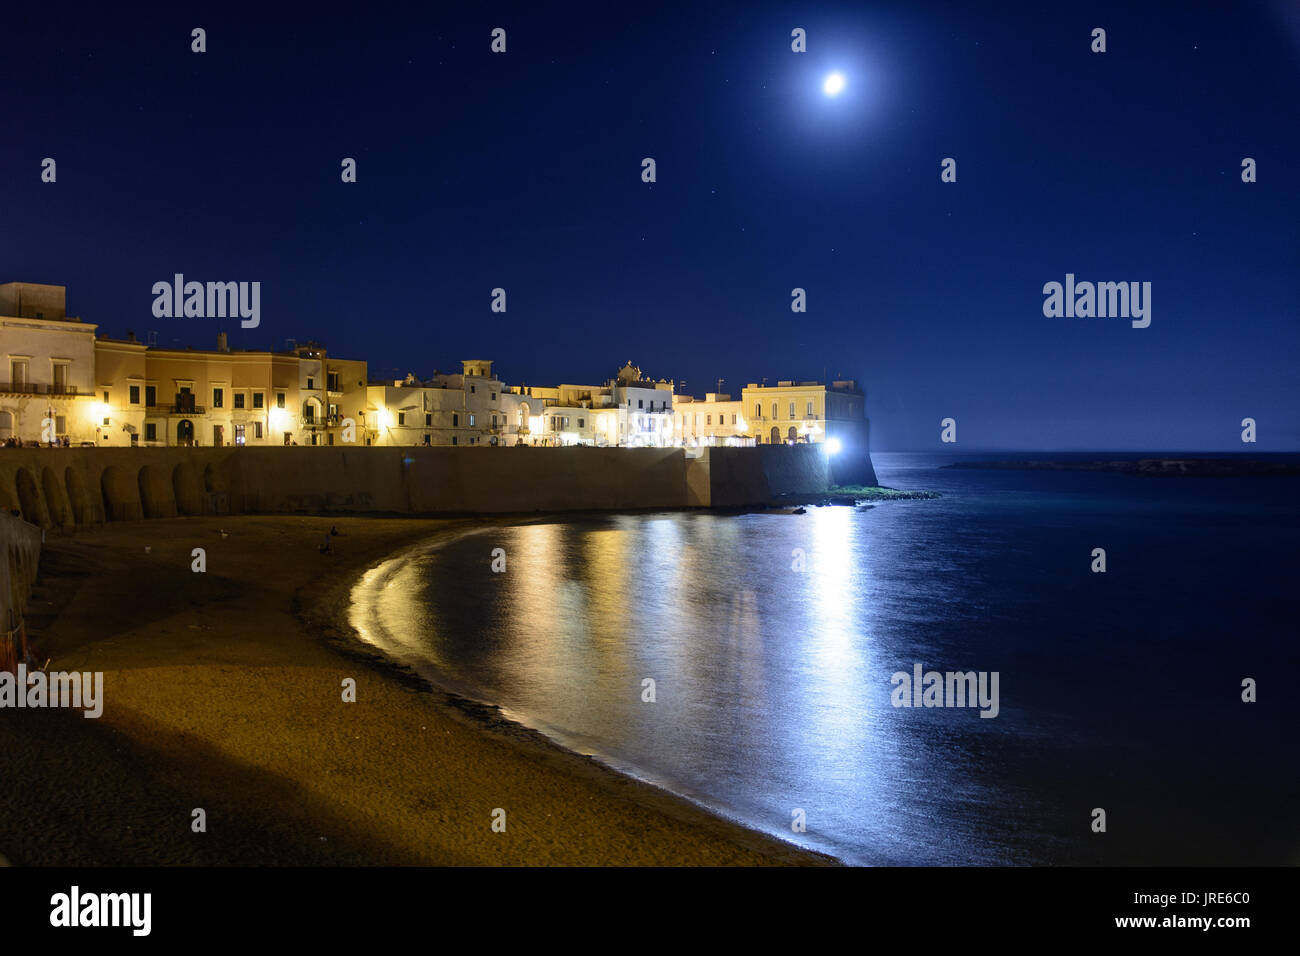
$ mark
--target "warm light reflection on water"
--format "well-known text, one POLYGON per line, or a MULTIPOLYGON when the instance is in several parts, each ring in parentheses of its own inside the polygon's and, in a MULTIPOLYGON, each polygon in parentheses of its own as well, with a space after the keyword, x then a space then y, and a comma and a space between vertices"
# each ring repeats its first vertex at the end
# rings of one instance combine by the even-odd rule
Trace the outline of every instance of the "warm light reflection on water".
MULTIPOLYGON (((757 827, 860 863, 1122 862, 1175 860, 1189 846, 1170 829, 1188 824, 1150 795, 1175 780, 1185 795, 1196 791, 1195 755, 1181 756, 1161 728, 1167 719, 1192 730, 1205 714, 1186 710, 1186 684, 1202 679, 1193 664, 1218 639, 1203 628, 1215 611, 1196 605, 1213 591, 1196 578, 1199 566, 1169 565, 1169 554, 1195 553, 1205 542, 1179 509, 1194 513, 1202 502, 1115 498, 1115 493, 1153 495, 1149 485, 1107 483, 1107 476, 1031 476, 1052 491, 1022 491, 1008 474, 935 472, 927 481, 948 480, 943 500, 884 503, 875 509, 819 508, 802 515, 685 513, 587 518, 483 530, 429 552, 404 555, 371 572, 356 590, 352 621, 364 637, 448 687, 489 702, 559 740, 757 827), (1001 713, 982 720, 976 710, 894 708, 889 675, 918 661, 927 668, 1000 671, 1001 713), (1128 856, 1103 857, 1081 817, 1103 785, 1112 803, 1145 820, 1140 834, 1111 839, 1128 856), (1078 554, 1106 538, 1124 541, 1144 575, 1097 582, 1079 571, 1078 554), (1145 659, 1155 646, 1139 638, 1158 625, 1180 635, 1180 657, 1145 659), (491 573, 492 549, 505 549, 507 572, 491 573), (807 813, 807 834, 789 829, 795 807, 807 813), (656 703, 641 701, 645 678, 655 680, 656 703), (1146 674, 1142 695, 1132 693, 1132 673, 1146 674), (1172 762, 1155 771, 1153 751, 1172 762), (802 548, 807 570, 791 569, 802 548)), ((1262 567, 1273 566, 1268 544, 1276 516, 1242 529, 1262 567)), ((1234 834, 1198 846, 1208 859, 1230 859, 1247 844, 1234 834)), ((1204 741, 1234 731, 1221 714, 1187 738, 1204 741)))
POLYGON ((366 638, 456 690, 499 704, 510 714, 574 747, 780 835, 862 861, 893 859, 900 791, 898 725, 879 718, 889 699, 870 672, 870 572, 861 562, 870 514, 846 508, 817 509, 802 520, 792 516, 680 514, 604 518, 573 523, 540 523, 476 534, 372 572, 358 589, 355 619, 366 638), (806 835, 791 834, 788 821, 797 807, 812 821, 806 835), (505 549, 507 572, 490 572, 491 550, 505 549), (656 702, 641 701, 645 678, 655 680, 656 702), (805 552, 806 570, 793 570, 796 547, 805 552))

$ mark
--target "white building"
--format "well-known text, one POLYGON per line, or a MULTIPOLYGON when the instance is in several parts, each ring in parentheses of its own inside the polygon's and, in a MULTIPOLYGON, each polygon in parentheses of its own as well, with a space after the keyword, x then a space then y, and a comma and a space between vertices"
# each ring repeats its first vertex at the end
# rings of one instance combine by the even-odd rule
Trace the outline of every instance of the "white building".
POLYGON ((437 374, 423 382, 410 375, 402 381, 371 383, 367 390, 366 419, 366 443, 376 445, 513 445, 518 439, 521 427, 527 432, 528 411, 518 396, 512 393, 492 374, 490 360, 465 360, 459 374, 437 374))
POLYGON ((0 285, 0 375, 6 376, 0 383, 0 443, 11 439, 32 443, 95 441, 97 432, 106 427, 95 394, 95 325, 66 315, 66 288, 61 286, 13 282, 0 285))

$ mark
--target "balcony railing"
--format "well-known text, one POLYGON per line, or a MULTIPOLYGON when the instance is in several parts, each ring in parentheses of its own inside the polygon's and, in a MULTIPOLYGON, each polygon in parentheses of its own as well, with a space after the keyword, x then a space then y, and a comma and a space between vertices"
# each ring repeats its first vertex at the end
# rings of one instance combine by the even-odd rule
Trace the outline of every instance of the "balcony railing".
POLYGON ((31 382, 0 382, 0 392, 16 394, 39 394, 73 396, 77 395, 78 391, 76 385, 35 383, 31 382))
POLYGON ((167 415, 204 415, 207 410, 206 406, 199 405, 188 403, 183 404, 159 405, 155 407, 157 413, 167 415))

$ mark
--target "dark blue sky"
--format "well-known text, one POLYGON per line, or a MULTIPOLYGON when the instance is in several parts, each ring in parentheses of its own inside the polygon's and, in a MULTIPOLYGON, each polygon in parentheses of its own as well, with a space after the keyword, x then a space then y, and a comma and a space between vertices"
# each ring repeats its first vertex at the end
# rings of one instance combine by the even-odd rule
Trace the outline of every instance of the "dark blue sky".
POLYGON ((233 347, 282 347, 286 338, 320 338, 334 354, 369 360, 372 376, 453 368, 462 357, 491 357, 507 382, 603 381, 627 358, 695 393, 781 378, 855 377, 865 384, 876 449, 939 448, 940 418, 957 418, 959 450, 976 448, 1300 450, 1300 309, 1300 15, 1295 4, 982 4, 979 12, 941 4, 711 4, 699 9, 651 3, 567 8, 564 12, 483 3, 456 10, 255 6, 117 11, 25 5, 4 16, 0 84, 8 136, 0 158, 0 278, 68 285, 70 310, 115 336, 157 330, 159 344, 211 345, 221 319, 153 319, 151 285, 182 271, 189 279, 262 281, 262 327, 247 332, 226 321, 233 347), (1070 273, 1096 281, 1151 281, 1152 324, 1141 331, 1122 319, 1044 318, 1042 285, 1070 273), (841 98, 823 97, 820 83, 834 69, 849 80, 841 98), (1241 445, 1239 421, 1259 422, 1259 445, 1241 445), (339 182, 342 157, 358 159, 359 183, 339 182), (494 26, 508 30, 508 53, 488 52, 494 26), (189 52, 193 26, 208 30, 208 53, 189 52), (507 289, 508 313, 489 312, 491 288, 507 289), (940 183, 940 159, 957 159, 958 183, 940 183), (790 312, 792 287, 808 290, 808 314, 790 312), (1091 29, 1107 29, 1108 53, 1089 52, 1091 29), (640 182, 640 160, 657 159, 658 184, 640 182), (39 182, 44 156, 58 160, 58 183, 39 182), (1255 157, 1260 181, 1243 185, 1239 162, 1255 157), (790 52, 792 28, 808 30, 808 53, 790 52))

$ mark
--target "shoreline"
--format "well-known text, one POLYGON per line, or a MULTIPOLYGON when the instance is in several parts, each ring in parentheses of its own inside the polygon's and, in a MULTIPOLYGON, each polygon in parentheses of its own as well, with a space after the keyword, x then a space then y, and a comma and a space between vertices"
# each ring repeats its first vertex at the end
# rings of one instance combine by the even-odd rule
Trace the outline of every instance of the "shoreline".
POLYGON ((0 816, 0 847, 15 865, 405 865, 841 865, 839 861, 755 830, 574 751, 504 716, 500 709, 441 691, 354 634, 343 607, 362 574, 403 551, 519 517, 490 520, 280 516, 243 516, 125 522, 48 542, 30 616, 34 643, 53 669, 104 670, 106 707, 99 721, 64 712, 0 711, 0 776, 10 781, 0 816), (208 565, 203 575, 190 572, 191 548, 205 547, 208 565), (507 833, 493 833, 489 814, 497 806, 507 809, 507 833), (357 703, 341 703, 342 678, 356 679, 357 703), (315 547, 333 525, 336 554, 322 556, 315 547), (193 833, 190 824, 195 807, 207 812, 207 833, 193 833))
MULTIPOLYGON (((358 612, 357 591, 375 587, 364 580, 369 574, 392 565, 399 567, 413 556, 435 552, 471 536, 485 533, 496 527, 508 528, 527 524, 576 521, 596 513, 586 512, 575 515, 545 515, 528 518, 490 519, 469 528, 449 529, 443 534, 400 548, 350 581, 338 581, 327 598, 328 612, 299 615, 304 624, 324 638, 360 653, 377 666, 439 698, 442 704, 480 731, 502 734, 522 746, 535 747, 581 761, 584 769, 592 768, 642 785, 672 804, 685 804, 724 823, 830 861, 832 865, 851 865, 826 851, 804 847, 757 828, 702 799, 687 796, 629 766, 621 766, 605 754, 584 752, 566 741, 563 732, 512 714, 473 687, 461 685, 425 661, 404 662, 396 647, 381 646, 392 640, 387 629, 376 621, 374 640, 359 632, 354 615, 358 612)), ((365 609, 363 614, 374 615, 374 607, 365 609)))

